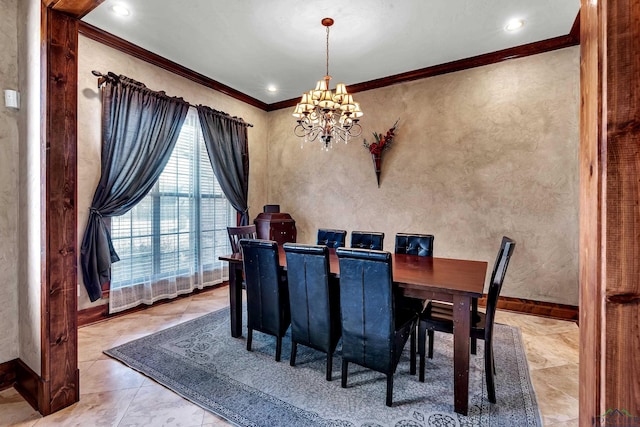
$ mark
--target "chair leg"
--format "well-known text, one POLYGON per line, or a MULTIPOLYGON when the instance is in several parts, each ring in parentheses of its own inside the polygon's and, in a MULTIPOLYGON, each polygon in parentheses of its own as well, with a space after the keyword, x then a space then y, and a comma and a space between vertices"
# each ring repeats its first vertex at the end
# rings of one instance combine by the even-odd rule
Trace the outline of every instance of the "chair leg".
POLYGON ((429 342, 428 351, 428 356, 431 360, 433 358, 434 338, 434 332, 433 330, 429 330, 428 333, 429 342))
POLYGON ((488 398, 491 403, 496 403, 495 384, 495 372, 492 347, 492 342, 485 342, 485 368, 486 380, 487 386, 488 398))
POLYGON ((342 362, 342 368, 341 387, 346 389, 347 385, 348 367, 348 363, 343 357, 342 362))
POLYGON ((419 382, 424 382, 425 372, 425 367, 426 345, 426 322, 418 322, 418 352, 420 353, 419 382))
POLYGON ((252 344, 252 340, 253 330, 250 328, 248 328, 247 339, 247 350, 250 351, 251 351, 252 344))
POLYGON ((291 348, 290 361, 290 366, 295 366, 296 360, 297 348, 297 344, 296 342, 292 340, 291 348))
POLYGON ((471 354, 476 355, 477 347, 477 339, 472 337, 471 340, 471 354))
POLYGON ((280 361, 281 357, 282 341, 282 337, 276 337, 276 350, 275 361, 278 362, 280 361))
POLYGON ((387 381, 386 402, 386 406, 390 407, 392 406, 393 394, 393 373, 389 374, 387 374, 387 381))
POLYGON ((493 355, 493 350, 492 352, 492 360, 493 366, 494 376, 496 375, 495 358, 493 355))
POLYGON ((415 376, 416 372, 416 328, 412 326, 412 329, 410 337, 410 374, 415 376))
POLYGON ((332 379, 332 363, 333 357, 331 353, 327 353, 326 372, 326 379, 327 381, 331 381, 332 379))

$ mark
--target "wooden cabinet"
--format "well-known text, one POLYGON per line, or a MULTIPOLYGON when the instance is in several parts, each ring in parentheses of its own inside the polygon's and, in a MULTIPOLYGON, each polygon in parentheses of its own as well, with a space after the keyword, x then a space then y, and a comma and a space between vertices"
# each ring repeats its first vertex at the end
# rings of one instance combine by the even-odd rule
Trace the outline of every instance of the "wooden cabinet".
POLYGON ((272 240, 278 242, 279 245, 289 242, 296 242, 297 232, 295 222, 288 213, 276 212, 263 212, 258 215, 254 221, 257 231, 257 237, 260 239, 272 240))

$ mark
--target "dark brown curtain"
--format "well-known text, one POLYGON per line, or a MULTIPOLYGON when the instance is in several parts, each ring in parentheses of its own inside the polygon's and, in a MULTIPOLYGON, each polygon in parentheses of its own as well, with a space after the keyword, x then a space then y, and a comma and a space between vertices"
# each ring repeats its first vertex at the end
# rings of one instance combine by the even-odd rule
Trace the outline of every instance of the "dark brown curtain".
POLYGON ((109 282, 111 263, 120 260, 113 247, 109 231, 103 218, 124 214, 139 202, 152 188, 170 158, 190 105, 180 98, 169 97, 165 93, 149 90, 144 84, 125 77, 109 73, 106 77, 102 92, 103 118, 103 133, 100 180, 93 197, 90 214, 81 247, 81 264, 84 283, 91 301, 101 298, 103 284, 109 282))
POLYGON ((203 137, 214 173, 225 195, 232 205, 241 216, 239 225, 247 225, 249 221, 248 206, 248 189, 249 167, 247 128, 249 124, 238 118, 232 117, 225 113, 217 111, 205 106, 199 105, 197 109, 203 133, 203 137))

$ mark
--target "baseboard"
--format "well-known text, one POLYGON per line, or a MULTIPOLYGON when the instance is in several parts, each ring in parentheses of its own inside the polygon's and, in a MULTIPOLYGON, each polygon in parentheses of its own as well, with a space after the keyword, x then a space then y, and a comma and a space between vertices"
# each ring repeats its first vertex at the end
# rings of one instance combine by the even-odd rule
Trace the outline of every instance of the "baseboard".
POLYGON ((115 316, 109 316, 108 311, 108 303, 93 307, 92 307, 78 311, 77 323, 79 328, 80 327, 88 325, 102 321, 115 316))
POLYGON ((40 377, 19 358, 0 364, 0 391, 13 386, 34 409, 39 411, 39 391, 40 377))
POLYGON ((0 391, 14 386, 16 378, 16 366, 18 362, 18 358, 7 362, 0 363, 0 391))
MULTIPOLYGON (((526 299, 500 296, 497 307, 500 309, 538 316, 570 321, 578 322, 579 307, 575 306, 547 302, 530 300, 526 299)), ((479 306, 486 306, 486 296, 478 300, 479 306)))
POLYGON ((136 312, 145 310, 155 306, 173 302, 181 298, 189 297, 198 294, 210 292, 223 286, 228 286, 228 282, 226 281, 215 285, 207 287, 201 290, 196 288, 192 293, 180 295, 175 298, 156 301, 153 305, 146 305, 142 304, 127 310, 113 314, 108 314, 108 303, 78 311, 77 320, 78 327, 86 326, 110 319, 118 317, 136 312))
POLYGON ((79 370, 75 371, 74 387, 70 388, 75 392, 74 399, 69 399, 60 404, 59 399, 53 399, 53 404, 49 400, 50 393, 49 386, 49 382, 44 380, 20 359, 16 359, 6 362, 0 364, 0 391, 12 387, 37 411, 44 416, 48 415, 74 403, 79 401, 79 370))

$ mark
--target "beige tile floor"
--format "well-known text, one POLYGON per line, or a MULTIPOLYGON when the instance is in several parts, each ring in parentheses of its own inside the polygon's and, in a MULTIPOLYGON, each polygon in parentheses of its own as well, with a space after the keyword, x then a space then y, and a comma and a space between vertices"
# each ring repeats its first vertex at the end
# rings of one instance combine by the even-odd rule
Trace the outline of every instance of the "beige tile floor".
MULTIPOLYGON (((27 404, 13 388, 0 392, 0 426, 179 426, 225 426, 229 424, 107 356, 101 351, 227 306, 228 290, 224 287, 209 292, 181 299, 97 324, 80 328, 78 332, 80 381, 80 401, 64 410, 43 418, 27 404)), ((523 335, 532 379, 545 426, 578 426, 578 328, 574 323, 499 311, 496 321, 520 327, 523 335)))

